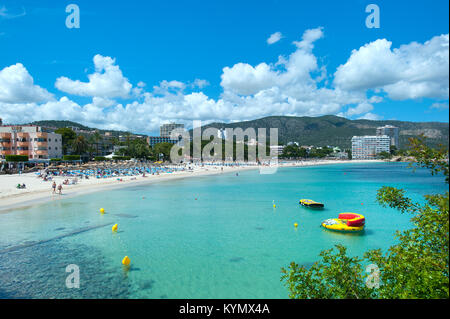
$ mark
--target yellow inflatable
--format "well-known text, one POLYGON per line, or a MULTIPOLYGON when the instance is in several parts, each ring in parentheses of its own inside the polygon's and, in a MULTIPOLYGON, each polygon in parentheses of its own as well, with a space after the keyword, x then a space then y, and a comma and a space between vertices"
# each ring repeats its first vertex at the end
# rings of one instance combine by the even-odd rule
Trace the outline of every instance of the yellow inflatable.
POLYGON ((325 204, 317 202, 310 199, 300 199, 299 204, 306 207, 313 208, 323 208, 325 204))
POLYGON ((322 222, 321 226, 327 229, 335 231, 344 232, 360 232, 364 230, 365 224, 365 218, 363 215, 352 213, 341 213, 338 218, 328 219, 322 222))
POLYGON ((104 208, 100 208, 100 213, 103 214, 105 213, 105 209, 104 208))
POLYGON ((117 231, 118 227, 118 225, 116 224, 112 226, 112 231, 115 232, 117 231))

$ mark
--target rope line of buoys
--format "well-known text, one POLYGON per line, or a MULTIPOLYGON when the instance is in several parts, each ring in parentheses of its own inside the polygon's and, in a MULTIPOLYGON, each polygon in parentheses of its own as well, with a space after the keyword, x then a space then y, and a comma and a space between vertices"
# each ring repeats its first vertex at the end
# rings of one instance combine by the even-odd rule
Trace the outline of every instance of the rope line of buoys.
MULTIPOLYGON (((131 261, 129 257, 127 255, 122 259, 122 263, 124 270, 128 271, 130 268, 131 261)), ((117 223, 113 225, 111 229, 112 231, 112 233, 117 234, 118 229, 118 225, 117 223)), ((117 237, 119 241, 123 251, 125 251, 125 246, 121 239, 119 235, 117 235, 117 237)), ((105 213, 105 209, 104 208, 100 208, 99 212, 103 215, 105 213)))

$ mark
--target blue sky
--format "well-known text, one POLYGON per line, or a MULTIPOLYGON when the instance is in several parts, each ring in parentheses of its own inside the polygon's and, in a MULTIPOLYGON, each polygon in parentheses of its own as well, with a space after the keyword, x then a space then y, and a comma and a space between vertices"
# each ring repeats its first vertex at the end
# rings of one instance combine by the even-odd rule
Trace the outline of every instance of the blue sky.
POLYGON ((23 114, 31 114, 32 120, 51 115, 108 128, 128 128, 147 133, 156 132, 159 123, 170 121, 212 120, 235 121, 271 115, 310 115, 335 114, 353 119, 359 117, 416 121, 448 121, 448 72, 437 70, 425 80, 415 79, 423 72, 418 65, 439 62, 433 60, 441 46, 447 44, 446 64, 448 69, 448 1, 365 1, 359 0, 337 1, 199 1, 31 1, 0 1, 0 71, 20 63, 24 68, 14 68, 0 76, 0 116, 11 122, 27 121, 23 114), (118 67, 125 81, 115 78, 111 85, 118 84, 128 93, 106 92, 90 86, 76 87, 81 82, 88 83, 88 75, 105 71, 95 70, 93 59, 97 55, 99 64, 118 67), (375 81, 355 90, 355 83, 378 77, 377 62, 390 71, 389 63, 399 62, 404 57, 406 61, 402 66, 394 65, 386 83, 375 81), (14 71, 23 76, 23 90, 32 78, 36 95, 23 100, 12 84, 14 71), (67 4, 76 3, 80 9, 80 29, 68 29, 65 25, 67 4), (380 28, 367 29, 365 7, 373 2, 380 7, 380 28), (292 42, 301 40, 307 30, 317 30, 317 37, 312 40, 313 49, 304 51, 292 42), (367 57, 361 52, 350 61, 352 51, 374 42, 373 49, 384 49, 379 62, 374 51, 367 57), (367 69, 367 75, 354 73, 365 58, 376 70, 367 69), (414 46, 407 47, 391 60, 391 51, 414 42, 424 46, 416 50, 414 46), (278 42, 269 45, 266 40, 277 31, 283 35, 278 42), (291 77, 282 74, 305 67, 309 76, 300 71, 291 77), (291 69, 280 60, 280 55, 291 62, 291 69), (432 42, 429 46, 424 43, 442 35, 447 36, 432 42), (375 41, 383 39, 392 43, 386 52, 386 43, 375 41), (336 76, 338 67, 350 63, 336 76), (300 57, 293 64, 296 49, 300 57), (67 78, 56 86, 57 78, 67 78), (302 59, 313 59, 305 66, 302 59), (316 92, 325 87, 331 92, 316 92), (194 85, 196 79, 202 81, 200 86, 194 85), (147 115, 135 118, 139 111, 147 115), (335 92, 336 87, 346 92, 335 92))

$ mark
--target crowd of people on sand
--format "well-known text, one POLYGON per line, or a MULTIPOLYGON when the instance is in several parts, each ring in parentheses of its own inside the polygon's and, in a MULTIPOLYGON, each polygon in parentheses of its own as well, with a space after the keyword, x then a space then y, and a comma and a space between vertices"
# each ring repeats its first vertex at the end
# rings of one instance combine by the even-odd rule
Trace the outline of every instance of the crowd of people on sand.
MULTIPOLYGON (((216 169, 220 169, 222 173, 225 167, 239 167, 261 165, 267 165, 267 163, 252 163, 246 162, 242 163, 236 162, 211 161, 211 162, 191 161, 176 165, 156 165, 136 162, 86 165, 52 166, 48 166, 35 173, 38 178, 45 182, 50 181, 52 184, 53 194, 62 194, 63 185, 76 185, 80 180, 93 178, 100 179, 113 178, 122 183, 124 177, 130 177, 130 180, 136 180, 137 176, 147 177, 153 175, 158 175, 182 171, 193 172, 195 168, 200 168, 207 171, 211 168, 216 169), (67 177, 58 185, 54 178, 56 177, 67 177)), ((26 189, 26 184, 17 184, 16 189, 26 189)))
MULTIPOLYGON (((34 174, 45 182, 49 181, 52 182, 52 194, 62 194, 63 185, 74 185, 78 184, 79 180, 94 178, 98 179, 115 178, 119 182, 123 181, 123 177, 131 177, 130 180, 136 180, 136 176, 146 177, 150 175, 159 175, 163 173, 172 173, 176 171, 185 171, 185 167, 180 165, 164 166, 142 165, 137 165, 133 163, 134 165, 129 164, 123 165, 102 165, 102 167, 86 167, 78 166, 56 167, 47 167, 34 174), (63 182, 57 185, 54 177, 66 177, 63 182)), ((20 185, 20 188, 25 188, 25 185, 20 185)))
POLYGON ((43 181, 51 181, 55 177, 67 177, 84 179, 95 178, 99 179, 106 178, 113 178, 140 176, 146 177, 148 175, 159 175, 163 173, 172 173, 176 171, 184 171, 185 167, 175 166, 171 167, 159 166, 145 166, 123 167, 114 166, 110 167, 106 166, 107 167, 91 168, 62 168, 54 169, 48 168, 36 173, 37 177, 43 179, 43 181))

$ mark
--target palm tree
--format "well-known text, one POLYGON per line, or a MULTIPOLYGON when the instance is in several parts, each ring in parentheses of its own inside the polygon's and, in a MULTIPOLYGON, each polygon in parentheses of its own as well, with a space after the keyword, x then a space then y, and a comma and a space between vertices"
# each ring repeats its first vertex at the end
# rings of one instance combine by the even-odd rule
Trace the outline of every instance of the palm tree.
POLYGON ((86 152, 89 146, 89 145, 85 137, 81 135, 78 135, 72 143, 72 147, 75 154, 79 154, 80 155, 86 152))
POLYGON ((99 142, 103 139, 101 134, 97 131, 95 131, 94 135, 93 133, 93 138, 95 142, 96 146, 96 154, 97 156, 100 155, 99 152, 99 142))
POLYGON ((130 148, 131 134, 130 132, 126 132, 125 134, 126 138, 126 144, 128 148, 130 148))

